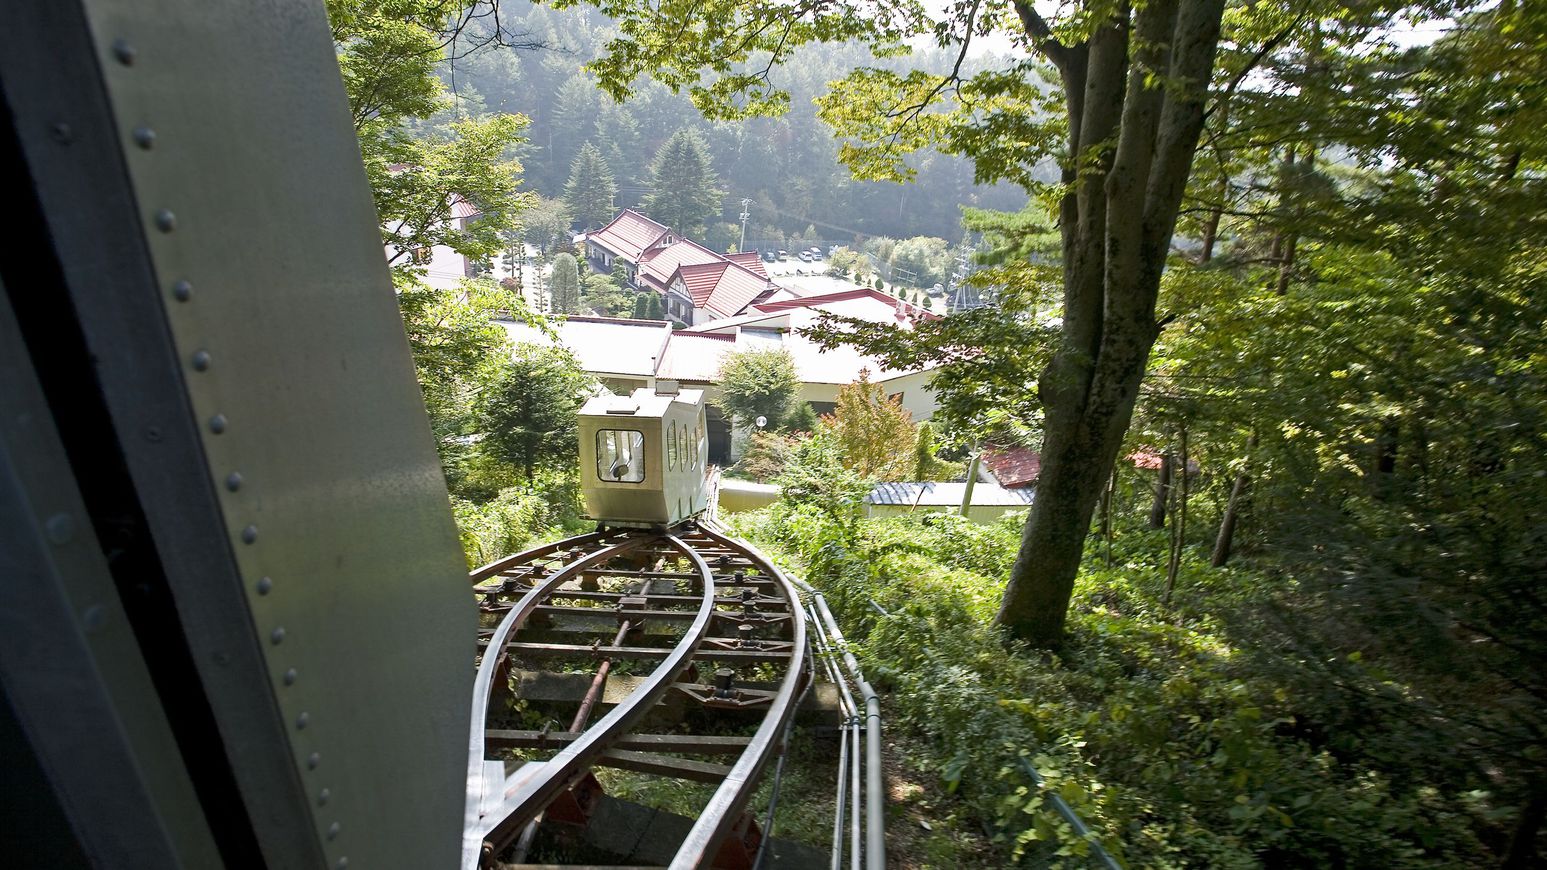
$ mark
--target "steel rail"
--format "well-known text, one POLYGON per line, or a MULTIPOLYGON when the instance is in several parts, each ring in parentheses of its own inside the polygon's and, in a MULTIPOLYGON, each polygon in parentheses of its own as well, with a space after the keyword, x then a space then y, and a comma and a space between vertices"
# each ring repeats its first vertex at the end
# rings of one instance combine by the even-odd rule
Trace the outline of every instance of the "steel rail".
POLYGON ((670 865, 673 870, 687 870, 708 866, 750 800, 760 775, 783 738, 787 723, 795 713, 805 672, 806 630, 804 620, 798 617, 802 604, 795 588, 773 563, 748 544, 722 536, 705 523, 699 525, 699 533, 720 546, 740 554, 766 575, 772 577, 786 600, 791 615, 792 655, 783 681, 752 741, 700 814, 670 865))
MULTIPOLYGON (((480 663, 475 681, 468 749, 467 791, 465 800, 462 867, 467 870, 477 867, 483 848, 484 827, 482 811, 487 798, 489 761, 485 757, 485 730, 490 696, 504 642, 526 619, 549 590, 556 588, 580 573, 586 567, 615 557, 645 543, 649 537, 624 537, 620 543, 594 551, 551 574, 525 594, 517 604, 512 606, 501 621, 480 663)), ((592 533, 532 549, 485 566, 485 576, 491 576, 501 570, 561 550, 600 542, 604 535, 592 533)))
POLYGON ((591 532, 534 547, 500 559, 469 572, 469 579, 475 584, 518 565, 529 563, 541 556, 555 554, 565 550, 571 550, 577 548, 591 549, 596 544, 613 535, 603 532, 591 532))
MULTIPOLYGON (((539 811, 570 786, 608 750, 610 744, 653 707, 693 659, 710 626, 715 604, 714 575, 706 561, 678 536, 666 535, 663 539, 693 562, 701 582, 701 598, 697 616, 680 637, 674 649, 639 688, 547 762, 525 765, 505 780, 505 793, 497 809, 483 815, 464 832, 463 870, 476 868, 486 838, 500 847, 539 811)), ((639 537, 580 560, 532 590, 511 611, 490 643, 491 648, 503 647, 512 629, 537 607, 538 603, 584 568, 610 558, 636 544, 662 537, 639 537)), ((474 717, 474 735, 482 756, 484 717, 474 717)), ((482 758, 470 759, 470 776, 475 764, 482 766, 482 758)), ((485 654, 485 662, 496 658, 485 654)))

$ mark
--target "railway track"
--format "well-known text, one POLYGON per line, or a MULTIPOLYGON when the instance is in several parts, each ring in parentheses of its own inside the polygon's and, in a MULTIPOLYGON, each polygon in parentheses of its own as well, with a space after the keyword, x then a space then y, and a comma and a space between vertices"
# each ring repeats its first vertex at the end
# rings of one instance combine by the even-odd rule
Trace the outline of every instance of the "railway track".
POLYGON ((781 754, 795 711, 813 676, 805 610, 794 584, 754 549, 690 521, 666 531, 604 530, 522 552, 473 572, 482 614, 468 766, 462 861, 463 870, 527 862, 536 842, 561 840, 584 827, 602 793, 594 770, 607 766, 655 777, 713 784, 717 786, 677 848, 670 868, 751 868, 757 860, 764 834, 746 809, 764 772, 781 754), (545 707, 543 729, 507 727, 520 689, 545 682, 586 686, 582 694, 545 707), (660 714, 666 708, 689 711, 692 731, 660 714), (565 731, 552 730, 552 722, 566 720, 565 731))

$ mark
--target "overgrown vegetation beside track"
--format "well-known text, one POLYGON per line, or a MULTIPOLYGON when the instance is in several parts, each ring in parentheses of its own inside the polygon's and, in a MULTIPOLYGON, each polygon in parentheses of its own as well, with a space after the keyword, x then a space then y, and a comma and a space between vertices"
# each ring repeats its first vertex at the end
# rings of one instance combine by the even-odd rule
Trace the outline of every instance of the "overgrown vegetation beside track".
POLYGON ((1248 567, 1219 571, 1185 557, 1173 608, 1163 607, 1165 533, 1134 530, 1118 536, 1113 568, 1088 567, 1079 580, 1068 642, 1055 654, 1010 647, 990 625, 1017 540, 1020 517, 981 527, 946 514, 866 521, 812 504, 782 504, 734 519, 735 532, 765 547, 822 589, 862 653, 867 672, 884 687, 888 726, 913 734, 937 780, 928 787, 956 796, 959 826, 987 828, 1004 863, 1085 865, 1087 847, 1049 807, 1023 767, 1029 762, 1099 834, 1106 848, 1130 866, 1458 866, 1487 861, 1478 831, 1490 812, 1484 795, 1463 780, 1408 765, 1399 745, 1406 731, 1395 707, 1364 713, 1386 721, 1350 723, 1352 697, 1416 698, 1417 691, 1354 652, 1326 662, 1302 659, 1290 641, 1296 620, 1314 617, 1314 602, 1290 576, 1268 577, 1248 567))

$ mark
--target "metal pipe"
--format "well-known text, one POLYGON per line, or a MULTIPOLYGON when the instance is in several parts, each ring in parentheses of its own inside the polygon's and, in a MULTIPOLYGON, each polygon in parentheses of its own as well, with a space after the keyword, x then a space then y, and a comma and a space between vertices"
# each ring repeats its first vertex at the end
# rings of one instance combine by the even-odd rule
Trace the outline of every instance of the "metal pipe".
POLYGON ((864 727, 866 740, 865 753, 866 776, 865 823, 865 861, 867 870, 885 870, 885 857, 884 802, 881 762, 881 721, 879 697, 871 685, 864 678, 857 660, 849 649, 846 641, 821 592, 798 578, 790 577, 795 584, 812 595, 813 600, 865 703, 864 727))
POLYGON ((977 476, 981 459, 981 452, 973 455, 967 475, 964 487, 962 500, 959 513, 964 517, 968 517, 977 476))
POLYGON ((1030 761, 1023 756, 1019 759, 1022 766, 1037 787, 1042 790, 1054 808, 1071 826, 1079 837, 1091 845, 1093 858, 1102 866, 1110 870, 1122 870, 1121 865, 1107 853, 1099 841, 1075 812, 1057 792, 1047 789, 1045 781, 1030 761))
POLYGON ((828 679, 840 690, 839 702, 842 715, 842 723, 839 728, 840 754, 836 778, 835 813, 831 870, 841 870, 843 859, 850 758, 850 734, 857 725, 858 719, 852 695, 838 668, 836 658, 827 639, 825 627, 812 606, 807 603, 808 616, 814 628, 814 634, 828 679))
MULTIPOLYGON (((780 575, 811 596, 834 644, 865 702, 865 776, 866 792, 864 804, 864 858, 866 870, 885 870, 884 792, 882 778, 881 747, 881 720, 879 696, 864 678, 857 659, 853 656, 821 592, 799 578, 779 570, 780 575)), ((741 542, 747 551, 768 565, 774 565, 760 551, 745 542, 741 542)), ((855 753, 857 762, 859 752, 856 739, 855 753)), ((860 824, 856 817, 855 826, 860 824)))
MULTIPOLYGON (((589 720, 592 711, 603 691, 610 671, 612 660, 608 658, 602 660, 584 697, 569 730, 576 733, 582 731, 589 720)), ((613 647, 621 647, 631 627, 631 622, 623 620, 612 644, 613 647)))

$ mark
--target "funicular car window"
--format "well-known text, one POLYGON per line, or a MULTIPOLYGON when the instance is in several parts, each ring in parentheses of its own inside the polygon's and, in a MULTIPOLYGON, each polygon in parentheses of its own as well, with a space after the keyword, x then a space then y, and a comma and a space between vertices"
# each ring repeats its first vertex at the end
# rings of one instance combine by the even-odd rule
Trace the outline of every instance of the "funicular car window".
POLYGON ((670 425, 668 432, 667 443, 667 467, 668 471, 674 470, 679 463, 678 455, 679 453, 677 439, 677 425, 674 420, 670 425))
POLYGON ((644 445, 643 433, 636 430, 599 430, 596 435, 597 463, 598 476, 604 481, 635 483, 642 482, 645 476, 644 445))

